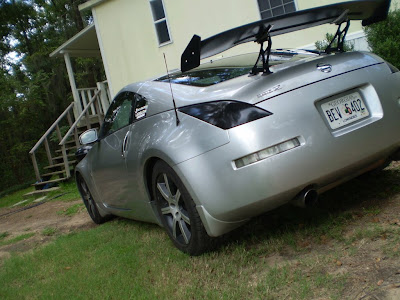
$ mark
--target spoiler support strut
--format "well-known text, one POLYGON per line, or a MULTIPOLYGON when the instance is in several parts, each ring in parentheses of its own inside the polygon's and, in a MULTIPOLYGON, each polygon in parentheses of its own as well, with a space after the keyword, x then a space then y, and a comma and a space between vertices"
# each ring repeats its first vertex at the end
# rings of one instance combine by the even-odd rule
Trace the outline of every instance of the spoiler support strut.
POLYGON ((272 73, 269 68, 269 61, 271 50, 272 44, 272 40, 269 32, 272 27, 272 25, 268 25, 266 29, 264 26, 260 26, 260 29, 256 37, 256 43, 260 44, 260 51, 257 60, 250 73, 250 75, 257 75, 259 72, 257 65, 261 58, 263 67, 263 74, 268 74, 272 73), (267 47, 264 51, 264 42, 268 42, 267 47))
POLYGON ((345 28, 343 30, 341 29, 342 25, 344 22, 338 25, 338 28, 336 33, 334 37, 328 46, 325 50, 326 53, 329 54, 333 52, 344 52, 344 43, 346 35, 350 26, 350 20, 348 20, 347 19, 345 28), (335 40, 337 40, 337 46, 335 47, 333 47, 333 42, 334 44, 335 40))

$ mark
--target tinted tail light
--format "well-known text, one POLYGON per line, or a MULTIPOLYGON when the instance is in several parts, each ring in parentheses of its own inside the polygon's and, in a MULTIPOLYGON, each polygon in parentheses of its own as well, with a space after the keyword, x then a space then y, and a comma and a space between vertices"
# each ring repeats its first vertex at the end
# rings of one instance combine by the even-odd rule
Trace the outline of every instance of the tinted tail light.
POLYGON ((179 110, 184 113, 194 117, 218 127, 226 130, 258 119, 272 115, 272 113, 250 104, 237 101, 222 100, 218 101, 208 102, 188 106, 180 108, 179 110))

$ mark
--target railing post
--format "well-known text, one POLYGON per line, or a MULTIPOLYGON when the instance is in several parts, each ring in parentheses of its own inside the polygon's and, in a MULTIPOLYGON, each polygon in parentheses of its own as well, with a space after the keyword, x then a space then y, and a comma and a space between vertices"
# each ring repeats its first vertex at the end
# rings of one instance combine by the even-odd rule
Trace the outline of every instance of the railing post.
MULTIPOLYGON (((79 141, 77 129, 75 126, 74 133, 74 138, 75 144, 77 147, 78 149, 79 145, 79 141)), ((73 125, 72 118, 70 113, 68 111, 67 118, 70 129, 73 125)))
POLYGON ((85 113, 86 119, 86 125, 87 129, 91 129, 91 124, 90 120, 89 109, 87 109, 85 113))
POLYGON ((50 166, 54 165, 53 164, 53 160, 51 154, 49 145, 47 137, 44 140, 45 148, 47 156, 49 163, 50 166))
POLYGON ((82 101, 83 107, 82 112, 85 108, 86 110, 87 104, 87 102, 85 92, 84 90, 80 90, 80 96, 82 101))
MULTIPOLYGON (((66 178, 70 178, 71 176, 69 166, 68 158, 67 156, 65 144, 62 144, 61 147, 63 159, 66 174, 66 178)), ((62 137, 59 126, 57 123, 56 129, 58 137, 60 142, 62 141, 62 137)))
MULTIPOLYGON (((87 89, 86 93, 87 92, 88 99, 91 99, 92 97, 92 91, 91 89, 87 89)), ((90 107, 92 114, 93 115, 97 114, 96 113, 95 109, 93 105, 93 103, 90 107)))
MULTIPOLYGON (((75 121, 71 128, 69 129, 59 144, 60 146, 66 143, 66 141, 70 135, 71 135, 73 130, 76 130, 76 128, 79 122, 80 122, 84 115, 86 115, 89 108, 90 107, 86 107, 84 111, 78 117, 75 121)), ((100 92, 101 91, 96 91, 92 98, 89 102, 90 105, 93 104, 100 92)), ((88 125, 89 129, 90 129, 90 124, 88 125)), ((31 152, 33 150, 32 148, 31 152)))
POLYGON ((34 170, 37 181, 38 182, 42 181, 41 180, 40 174, 39 172, 38 165, 36 159, 35 153, 33 153, 35 152, 31 153, 32 163, 33 161, 34 170))
POLYGON ((101 126, 103 122, 102 117, 102 116, 99 103, 100 98, 98 97, 97 97, 95 102, 94 103, 96 108, 98 120, 100 126, 101 126))
POLYGON ((101 105, 104 116, 107 111, 110 103, 109 103, 107 90, 105 84, 102 82, 97 82, 97 87, 100 92, 101 105))

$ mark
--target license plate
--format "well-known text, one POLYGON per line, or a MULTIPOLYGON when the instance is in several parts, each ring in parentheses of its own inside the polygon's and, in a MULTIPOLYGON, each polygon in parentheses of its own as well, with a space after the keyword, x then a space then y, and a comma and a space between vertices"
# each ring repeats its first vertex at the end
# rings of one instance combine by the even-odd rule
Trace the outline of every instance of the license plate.
POLYGON ((332 129, 336 129, 364 118, 369 116, 370 114, 362 98, 358 92, 355 92, 335 99, 322 104, 321 105, 321 109, 331 128, 332 129))

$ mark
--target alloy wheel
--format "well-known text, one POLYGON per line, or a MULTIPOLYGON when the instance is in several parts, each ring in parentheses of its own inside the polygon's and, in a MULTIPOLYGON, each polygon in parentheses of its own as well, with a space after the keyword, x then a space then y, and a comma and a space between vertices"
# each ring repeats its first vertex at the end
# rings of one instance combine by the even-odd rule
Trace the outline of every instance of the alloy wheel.
POLYGON ((181 192, 174 182, 166 173, 161 173, 157 179, 157 189, 159 193, 158 197, 162 216, 166 222, 168 229, 176 241, 182 244, 189 244, 191 237, 191 223, 187 209, 181 192))

